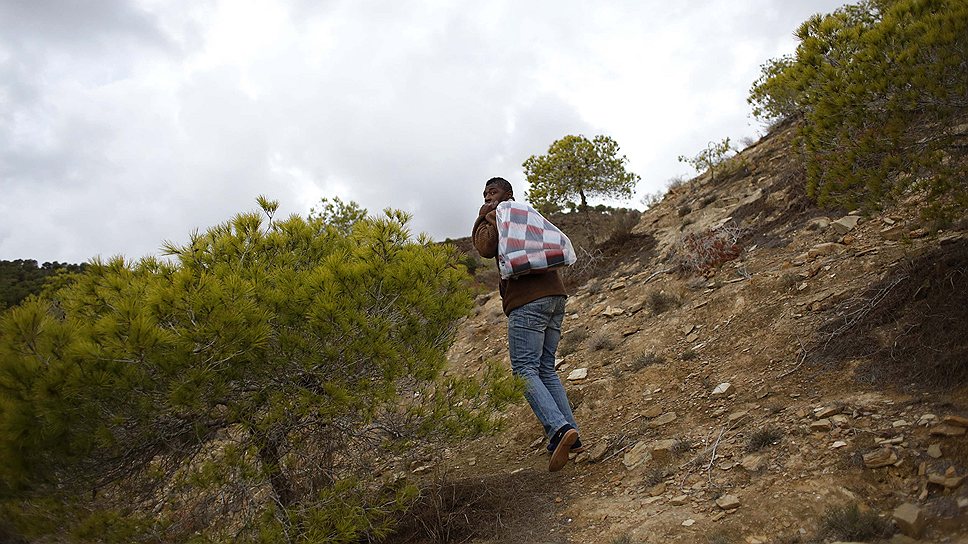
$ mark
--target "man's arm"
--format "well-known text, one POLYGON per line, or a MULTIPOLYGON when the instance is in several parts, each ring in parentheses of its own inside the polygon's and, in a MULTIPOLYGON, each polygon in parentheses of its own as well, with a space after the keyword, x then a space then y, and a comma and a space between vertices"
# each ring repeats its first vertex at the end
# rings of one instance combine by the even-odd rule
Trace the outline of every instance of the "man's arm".
POLYGON ((474 225, 472 235, 473 242, 476 249, 481 256, 485 258, 492 258, 497 256, 498 234, 496 223, 496 213, 492 206, 486 205, 481 208, 481 212, 474 225))

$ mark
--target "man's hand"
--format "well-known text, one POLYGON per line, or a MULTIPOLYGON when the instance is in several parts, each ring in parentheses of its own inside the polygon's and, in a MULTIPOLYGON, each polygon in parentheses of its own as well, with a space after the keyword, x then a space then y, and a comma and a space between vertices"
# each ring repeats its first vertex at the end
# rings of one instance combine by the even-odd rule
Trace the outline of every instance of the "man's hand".
POLYGON ((481 207, 479 212, 479 216, 482 216, 496 209, 498 202, 494 202, 492 203, 486 203, 481 207))

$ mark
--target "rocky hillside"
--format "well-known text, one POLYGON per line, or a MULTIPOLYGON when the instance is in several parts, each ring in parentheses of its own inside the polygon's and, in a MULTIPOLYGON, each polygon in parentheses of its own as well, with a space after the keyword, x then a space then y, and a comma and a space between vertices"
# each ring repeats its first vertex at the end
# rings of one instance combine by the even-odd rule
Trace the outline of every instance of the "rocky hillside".
MULTIPOLYGON (((585 254, 591 279, 578 281, 569 300, 558 370, 568 389, 587 449, 560 473, 549 474, 540 427, 524 402, 507 414, 504 432, 445 452, 443 463, 413 466, 448 482, 419 521, 442 541, 575 543, 706 542, 716 543, 875 542, 968 542, 968 328, 968 236, 963 225, 938 233, 919 221, 917 196, 875 216, 815 209, 803 194, 802 173, 791 150, 792 128, 787 127, 743 151, 713 180, 707 174, 670 190, 663 201, 643 214, 630 233, 585 254)), ((449 372, 478 373, 487 359, 508 361, 505 320, 497 291, 481 295, 474 315, 461 324, 449 372)))

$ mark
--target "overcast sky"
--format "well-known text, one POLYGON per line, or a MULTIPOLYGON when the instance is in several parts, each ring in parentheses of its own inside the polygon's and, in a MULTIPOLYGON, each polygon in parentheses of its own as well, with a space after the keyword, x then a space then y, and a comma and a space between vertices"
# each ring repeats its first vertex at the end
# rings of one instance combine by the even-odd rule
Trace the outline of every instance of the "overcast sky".
POLYGON ((323 196, 354 200, 373 212, 392 206, 413 213, 413 230, 438 238, 466 236, 480 205, 483 181, 495 175, 509 178, 520 198, 526 191, 521 162, 566 134, 606 134, 615 138, 642 179, 631 206, 645 193, 661 191, 672 176, 693 173, 675 159, 729 135, 735 141, 760 132, 745 99, 763 61, 795 50, 794 29, 811 14, 835 10, 842 2, 820 0, 574 1, 164 0, 0 0, 0 259, 79 262, 119 254, 134 258, 157 253, 164 239, 184 243, 193 229, 205 229, 255 207, 260 193, 281 201, 280 212, 305 214, 323 196))

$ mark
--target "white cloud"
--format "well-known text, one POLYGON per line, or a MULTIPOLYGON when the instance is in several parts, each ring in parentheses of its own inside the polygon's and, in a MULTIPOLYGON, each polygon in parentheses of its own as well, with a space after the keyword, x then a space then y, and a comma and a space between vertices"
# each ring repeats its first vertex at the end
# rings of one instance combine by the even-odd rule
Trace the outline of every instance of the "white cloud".
POLYGON ((764 60, 793 49, 792 30, 813 11, 834 9, 839 3, 767 0, 739 3, 717 0, 703 3, 703 8, 656 2, 491 2, 474 4, 427 0, 423 2, 222 0, 217 1, 107 0, 78 8, 70 1, 39 0, 0 3, 0 258, 79 261, 98 255, 155 253, 163 240, 184 241, 192 230, 224 221, 237 211, 254 209, 258 193, 281 200, 283 213, 304 213, 323 195, 356 200, 372 211, 394 206, 414 212, 414 228, 439 238, 465 236, 478 208, 482 181, 499 174, 511 180, 521 196, 526 190, 520 163, 568 133, 613 135, 643 179, 639 193, 655 191, 673 174, 687 171, 675 156, 695 152, 709 140, 753 134, 744 97, 764 60))

